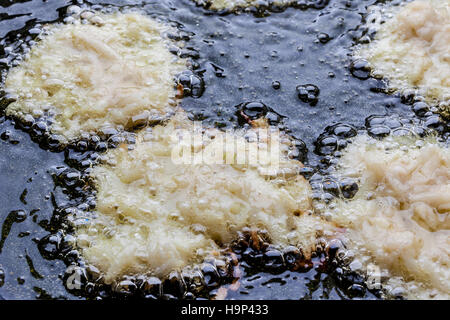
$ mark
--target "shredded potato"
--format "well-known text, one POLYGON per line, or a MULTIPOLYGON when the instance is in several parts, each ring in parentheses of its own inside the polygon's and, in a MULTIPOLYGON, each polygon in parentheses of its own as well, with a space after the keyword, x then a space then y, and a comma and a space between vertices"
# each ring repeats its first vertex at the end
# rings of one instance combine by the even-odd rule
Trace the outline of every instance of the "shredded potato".
MULTIPOLYGON (((260 5, 263 1, 253 0, 193 0, 200 4, 208 4, 210 9, 217 10, 222 10, 226 9, 231 10, 238 8, 243 8, 252 6, 256 6, 260 5)), ((287 5, 296 1, 292 0, 276 0, 271 2, 278 5, 287 5)))
POLYGON ((178 60, 169 51, 160 33, 167 31, 167 27, 142 15, 134 13, 124 14, 117 13, 110 15, 96 15, 90 19, 92 23, 82 24, 78 22, 73 24, 48 26, 48 35, 44 35, 19 66, 11 69, 6 80, 6 91, 17 96, 17 100, 8 106, 6 113, 20 117, 29 114, 37 117, 47 110, 54 115, 53 132, 63 135, 69 140, 77 137, 82 132, 96 131, 103 126, 130 125, 134 116, 162 117, 173 111, 175 103, 174 76, 184 68, 184 60, 178 60))
POLYGON ((396 141, 392 138, 387 138, 383 141, 377 141, 364 137, 355 140, 342 157, 339 173, 344 176, 357 178, 361 187, 354 199, 346 201, 338 200, 336 208, 332 212, 333 222, 348 229, 349 237, 361 248, 367 249, 381 267, 386 268, 395 276, 402 276, 404 280, 420 284, 427 289, 422 292, 415 290, 408 292, 413 297, 424 297, 429 290, 436 289, 448 298, 450 292, 450 150, 431 141, 425 141, 422 147, 416 147, 413 142, 396 141))
POLYGON ((450 99, 450 0, 417 0, 405 5, 395 12, 393 17, 379 26, 375 41, 363 46, 357 54, 370 61, 376 74, 381 74, 388 78, 391 86, 396 89, 418 88, 419 92, 431 99, 436 99, 440 101, 446 101, 450 99))
MULTIPOLYGON (((156 126, 150 131, 140 132, 134 149, 130 151, 125 147, 108 151, 109 163, 95 167, 92 173, 98 189, 97 217, 86 227, 78 228, 79 245, 86 259, 104 272, 106 281, 113 281, 123 274, 151 273, 161 277, 174 270, 196 262, 234 240, 238 232, 245 227, 267 230, 272 242, 281 245, 293 244, 301 246, 307 255, 316 244, 316 235, 329 229, 325 222, 311 214, 309 183, 297 173, 302 166, 299 161, 288 159, 286 153, 291 142, 286 136, 279 151, 280 163, 277 172, 266 172, 267 165, 259 161, 252 164, 208 164, 201 162, 195 164, 173 163, 173 152, 177 153, 179 143, 178 136, 185 132, 196 132, 194 140, 188 143, 188 150, 193 150, 192 162, 196 161, 201 153, 216 148, 226 133, 215 129, 208 129, 202 143, 195 142, 201 133, 183 114, 179 114, 164 126, 156 126)), ((236 149, 223 153, 223 158, 236 159, 237 153, 245 151, 244 142, 256 129, 232 132, 232 137, 236 139, 236 149)), ((260 140, 248 143, 266 149, 272 140, 260 140)))

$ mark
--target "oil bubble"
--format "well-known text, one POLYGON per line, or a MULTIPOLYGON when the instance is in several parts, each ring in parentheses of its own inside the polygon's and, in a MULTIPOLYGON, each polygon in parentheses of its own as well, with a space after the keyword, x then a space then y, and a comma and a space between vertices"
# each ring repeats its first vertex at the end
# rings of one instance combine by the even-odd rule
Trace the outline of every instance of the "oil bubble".
POLYGON ((2 287, 4 285, 5 281, 5 273, 2 267, 0 265, 0 287, 2 287))
POLYGON ((353 60, 350 66, 350 71, 352 75, 359 79, 364 80, 368 79, 370 76, 371 71, 369 63, 366 60, 362 59, 358 59, 354 61, 353 60))
POLYGON ((319 88, 315 85, 311 84, 303 84, 305 85, 300 85, 296 87, 298 98, 302 101, 311 105, 311 106, 315 106, 318 102, 318 99, 320 92, 319 88))

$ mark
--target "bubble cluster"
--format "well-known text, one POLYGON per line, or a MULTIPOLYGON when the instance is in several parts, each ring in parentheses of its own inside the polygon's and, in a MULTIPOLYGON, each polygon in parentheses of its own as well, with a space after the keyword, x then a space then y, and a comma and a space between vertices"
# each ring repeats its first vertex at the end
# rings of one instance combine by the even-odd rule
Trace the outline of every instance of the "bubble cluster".
POLYGON ((320 90, 316 85, 312 84, 303 84, 305 85, 300 85, 296 87, 298 98, 303 102, 310 104, 311 106, 315 106, 318 102, 319 98, 320 90))
POLYGON ((370 65, 366 60, 362 59, 357 59, 353 61, 352 62, 350 66, 350 70, 353 76, 362 80, 366 80, 370 77, 371 71, 370 65))

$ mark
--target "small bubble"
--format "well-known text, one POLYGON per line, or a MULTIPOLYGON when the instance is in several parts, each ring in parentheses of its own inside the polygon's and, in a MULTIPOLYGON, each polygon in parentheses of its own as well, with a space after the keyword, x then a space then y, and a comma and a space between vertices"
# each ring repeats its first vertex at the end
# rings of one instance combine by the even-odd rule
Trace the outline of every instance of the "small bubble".
POLYGON ((380 138, 385 137, 389 135, 391 131, 390 128, 389 128, 385 126, 374 126, 369 129, 368 132, 369 135, 375 138, 380 138))
POLYGON ((254 101, 256 102, 248 102, 241 104, 237 106, 238 109, 237 114, 239 121, 240 124, 242 125, 249 122, 249 121, 258 119, 259 118, 263 117, 269 112, 269 108, 264 104, 261 102, 254 101))
POLYGON ((195 98, 197 98, 201 97, 205 89, 203 79, 199 76, 194 74, 190 71, 185 71, 178 76, 178 82, 182 87, 184 96, 191 96, 195 98))
POLYGON ((344 179, 344 180, 340 182, 340 188, 342 192, 343 197, 347 199, 350 199, 354 197, 358 191, 359 189, 357 183, 350 179, 344 179))
POLYGON ((39 241, 38 246, 39 251, 44 258, 50 260, 56 259, 58 257, 59 253, 59 249, 61 241, 61 239, 58 234, 53 235, 51 234, 44 237, 39 241))
POLYGON ((366 289, 362 285, 358 284, 353 284, 348 288, 348 292, 350 296, 361 297, 363 297, 365 293, 366 289))
POLYGON ((204 263, 201 267, 201 271, 203 275, 204 281, 207 288, 211 289, 216 287, 219 286, 220 282, 220 276, 216 268, 212 265, 208 263, 204 263))
POLYGON ((169 274, 169 276, 164 280, 163 285, 163 291, 164 295, 169 295, 173 297, 177 297, 179 298, 183 296, 185 294, 186 290, 186 285, 183 279, 180 275, 179 272, 174 271, 169 274))

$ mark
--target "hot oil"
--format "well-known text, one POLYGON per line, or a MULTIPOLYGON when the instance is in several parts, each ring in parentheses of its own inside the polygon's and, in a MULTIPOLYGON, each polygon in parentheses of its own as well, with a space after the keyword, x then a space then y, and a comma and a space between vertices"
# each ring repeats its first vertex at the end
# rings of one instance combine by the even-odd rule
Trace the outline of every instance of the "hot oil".
MULTIPOLYGON (((302 173, 312 183, 316 200, 327 202, 344 190, 349 198, 358 190, 354 181, 340 181, 329 176, 329 166, 335 164, 348 139, 363 131, 377 137, 412 127, 424 134, 430 130, 448 140, 448 124, 439 117, 437 108, 407 94, 387 95, 388 89, 382 81, 368 77, 364 62, 352 60, 350 51, 357 41, 369 32, 363 27, 365 8, 377 1, 333 1, 318 9, 306 6, 294 8, 265 8, 242 10, 238 13, 215 13, 198 6, 189 0, 177 0, 143 5, 136 1, 90 1, 90 8, 109 11, 137 8, 178 28, 181 32, 173 37, 187 41, 184 48, 172 48, 173 53, 193 61, 193 70, 177 77, 184 95, 181 105, 194 120, 203 120, 204 124, 225 129, 242 125, 242 113, 248 116, 263 115, 298 140, 298 159, 307 163, 302 173)), ((172 274, 166 279, 134 276, 122 279, 114 288, 102 284, 95 269, 86 265, 72 245, 71 226, 65 219, 75 211, 86 212, 95 208, 95 191, 88 177, 91 166, 97 164, 106 150, 124 143, 133 145, 134 135, 117 128, 84 135, 77 141, 63 147, 49 131, 49 119, 16 122, 3 116, 1 126, 1 158, 5 168, 0 172, 5 182, 2 201, 5 205, 1 212, 3 248, 0 257, 0 295, 6 298, 85 298, 108 297, 189 298, 200 297, 219 298, 317 298, 380 297, 379 292, 367 290, 363 274, 351 271, 349 255, 338 245, 330 250, 325 244, 310 261, 303 259, 299 251, 275 248, 261 236, 262 245, 256 243, 250 231, 244 232, 231 249, 227 249, 224 262, 207 261, 197 269, 172 274), (81 268, 75 270, 82 282, 81 290, 68 290, 63 286, 67 278, 66 267, 74 262, 81 268), (17 210, 25 210, 26 218, 17 215, 17 210)), ((0 13, 6 17, 0 25, 2 76, 6 74, 8 68, 20 62, 21 55, 32 45, 41 25, 63 20, 69 3, 65 1, 12 3, 2 0, 0 13)), ((6 106, 9 97, 3 97, 2 107, 6 106)))

